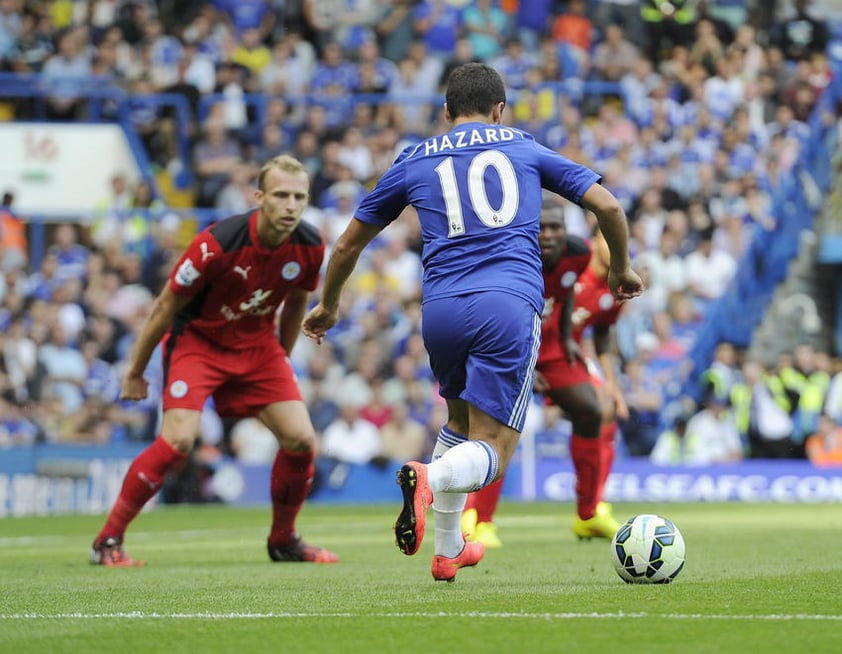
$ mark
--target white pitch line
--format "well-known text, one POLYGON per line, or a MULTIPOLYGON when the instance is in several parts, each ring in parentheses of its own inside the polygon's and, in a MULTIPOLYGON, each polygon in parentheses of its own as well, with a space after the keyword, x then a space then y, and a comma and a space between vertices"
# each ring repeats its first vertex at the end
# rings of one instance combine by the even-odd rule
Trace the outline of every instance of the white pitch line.
POLYGON ((53 620, 88 620, 111 619, 143 620, 148 619, 189 620, 234 620, 324 618, 353 618, 370 617, 382 619, 397 618, 469 618, 558 620, 591 619, 601 620, 624 619, 714 620, 721 621, 842 621, 842 615, 812 614, 762 614, 758 615, 696 614, 652 614, 644 612, 626 613, 524 613, 502 612, 421 612, 365 613, 338 612, 330 613, 308 612, 228 613, 199 612, 194 613, 118 612, 114 613, 66 613, 48 614, 32 613, 0 614, 0 621, 53 620))

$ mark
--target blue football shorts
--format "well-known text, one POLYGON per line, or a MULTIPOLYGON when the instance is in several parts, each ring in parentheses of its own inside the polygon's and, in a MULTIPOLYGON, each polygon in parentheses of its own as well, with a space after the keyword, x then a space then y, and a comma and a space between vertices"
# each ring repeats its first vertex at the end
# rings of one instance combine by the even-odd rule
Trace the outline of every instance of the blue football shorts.
POLYGON ((436 299, 425 302, 422 307, 422 335, 430 357, 431 367, 440 387, 439 394, 446 399, 462 399, 519 432, 523 429, 527 408, 532 394, 534 371, 540 344, 541 324, 540 316, 528 301, 518 296, 500 291, 484 291, 461 296, 436 299))

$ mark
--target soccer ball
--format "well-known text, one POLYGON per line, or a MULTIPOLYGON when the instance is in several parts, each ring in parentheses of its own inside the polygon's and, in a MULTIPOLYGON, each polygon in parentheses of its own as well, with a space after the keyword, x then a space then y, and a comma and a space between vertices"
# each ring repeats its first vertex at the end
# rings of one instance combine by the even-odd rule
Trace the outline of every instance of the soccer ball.
POLYGON ((611 555, 614 566, 619 576, 628 583, 671 583, 682 570, 685 560, 685 542, 677 527, 668 519, 654 514, 640 514, 629 519, 618 529, 611 542, 611 555))

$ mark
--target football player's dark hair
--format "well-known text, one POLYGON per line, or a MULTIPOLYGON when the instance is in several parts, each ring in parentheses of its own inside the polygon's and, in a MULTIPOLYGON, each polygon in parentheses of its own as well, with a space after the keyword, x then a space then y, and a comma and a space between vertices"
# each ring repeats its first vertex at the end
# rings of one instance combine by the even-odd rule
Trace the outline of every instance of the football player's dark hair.
POLYGON ((486 116, 490 115, 494 106, 501 102, 506 103, 505 85, 499 73, 491 67, 482 63, 466 63, 454 69, 449 75, 446 92, 446 101, 451 120, 462 116, 481 115, 486 116))

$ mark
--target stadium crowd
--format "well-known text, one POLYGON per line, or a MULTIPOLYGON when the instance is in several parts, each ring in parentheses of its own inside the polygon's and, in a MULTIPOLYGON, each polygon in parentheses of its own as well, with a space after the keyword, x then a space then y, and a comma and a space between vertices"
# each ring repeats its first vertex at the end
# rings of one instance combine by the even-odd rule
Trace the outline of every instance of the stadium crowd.
MULTIPOLYGON (((630 216, 634 263, 647 282, 648 292, 628 304, 617 327, 624 387, 632 418, 622 425, 624 452, 666 463, 703 463, 752 456, 806 456, 811 433, 833 433, 842 419, 842 366, 827 354, 800 347, 774 367, 746 359, 724 343, 707 375, 708 391, 699 407, 680 394, 691 346, 705 308, 725 291, 754 232, 774 227, 769 196, 792 167, 809 128, 806 121, 832 73, 826 54, 831 22, 810 1, 672 0, 673 14, 656 11, 662 3, 609 0, 529 1, 221 0, 202 2, 0 0, 0 69, 57 79, 102 74, 131 94, 130 119, 156 170, 174 172, 187 165, 195 176, 195 204, 224 216, 249 210, 258 167, 276 153, 288 152, 306 164, 312 175, 312 204, 304 217, 322 231, 329 248, 349 220, 358 202, 404 146, 440 130, 440 90, 453 65, 477 59, 499 69, 511 92, 506 122, 529 131, 544 144, 598 171, 630 216), (190 161, 178 159, 175 118, 147 99, 154 93, 181 93, 191 104, 190 161), (779 408, 776 425, 758 424, 758 403, 779 408), (213 93, 221 98, 203 115, 199 100, 213 93)), ((144 402, 118 401, 119 379, 134 338, 191 226, 143 181, 133 187, 117 170, 94 215, 54 226, 37 270, 30 266, 23 216, 17 214, 11 188, 0 206, 0 344, 0 445, 58 442, 108 443, 153 440, 159 418, 159 388, 144 402)), ((409 211, 370 248, 343 301, 342 320, 321 347, 301 338, 292 357, 326 457, 349 463, 427 458, 445 414, 433 383, 420 333, 420 235, 416 219, 409 211)), ((249 462, 272 461, 275 439, 256 421, 222 422, 209 405, 202 431, 204 455, 231 454, 249 462)), ((50 120, 86 118, 87 99, 61 92, 47 101, 50 120)), ((562 416, 535 400, 529 430, 564 432, 562 416)), ((569 232, 588 237, 594 219, 570 203, 564 208, 569 232)), ((31 101, 9 100, 14 119, 31 118, 31 101)), ((160 383, 161 371, 149 369, 150 384, 160 383)))

